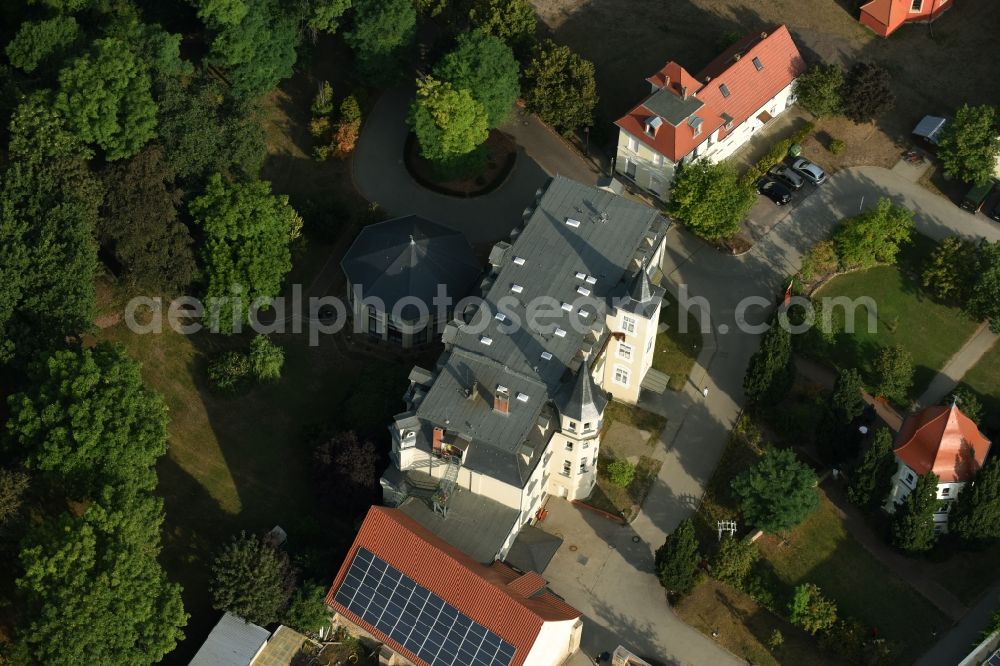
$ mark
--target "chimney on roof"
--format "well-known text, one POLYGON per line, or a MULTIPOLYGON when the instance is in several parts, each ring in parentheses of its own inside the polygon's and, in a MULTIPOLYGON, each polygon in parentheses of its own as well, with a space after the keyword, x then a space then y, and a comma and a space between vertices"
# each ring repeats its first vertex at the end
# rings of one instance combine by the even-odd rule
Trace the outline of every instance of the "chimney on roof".
POLYGON ((760 35, 760 37, 762 40, 767 38, 768 34, 767 32, 761 32, 760 35))
POLYGON ((740 53, 736 53, 733 57, 734 61, 738 61, 740 60, 742 56, 740 53))
POLYGON ((469 388, 466 393, 466 396, 468 399, 473 401, 477 399, 479 394, 478 385, 478 381, 474 380, 469 388))
POLYGON ((710 82, 712 78, 711 76, 706 76, 705 78, 705 82, 706 84, 710 82))
POLYGON ((664 80, 663 87, 669 87, 670 83, 670 76, 668 75, 664 75, 664 80))
POLYGON ((498 384, 494 397, 494 411, 501 414, 509 414, 509 388, 498 384))
POLYGON ((440 455, 442 449, 442 445, 445 429, 440 426, 434 426, 432 440, 432 452, 436 454, 440 455))
POLYGON ((688 87, 686 86, 681 86, 681 94, 682 98, 686 100, 688 97, 688 87))

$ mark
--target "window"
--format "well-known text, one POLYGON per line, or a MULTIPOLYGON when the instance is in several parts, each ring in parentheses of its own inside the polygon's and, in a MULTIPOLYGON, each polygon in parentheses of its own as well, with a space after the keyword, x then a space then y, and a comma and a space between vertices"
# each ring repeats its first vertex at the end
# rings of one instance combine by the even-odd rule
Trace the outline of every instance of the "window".
POLYGON ((540 355, 542 359, 547 361, 552 359, 554 357, 553 356, 550 352, 544 351, 540 355))
POLYGON ((631 360, 633 351, 632 346, 627 344, 623 342, 619 342, 618 347, 618 356, 623 359, 627 360, 631 360))
POLYGON ((511 291, 514 293, 519 294, 523 292, 523 286, 522 286, 518 284, 512 284, 511 287, 511 291))
POLYGON ((588 471, 587 466, 587 458, 582 458, 580 462, 579 471, 581 473, 585 473, 588 471))
POLYGON ((589 442, 584 442, 582 445, 582 449, 586 450, 587 449, 590 447, 590 442, 588 441, 589 442))
POLYGON ((486 345, 484 346, 489 346, 492 344, 493 340, 488 336, 482 336, 480 340, 481 344, 486 345))
POLYGON ((576 292, 577 290, 577 293, 583 296, 589 296, 591 292, 588 288, 582 286, 578 286, 576 292))
POLYGON ((576 430, 576 422, 572 421, 568 421, 568 428, 571 432, 575 432, 576 430))
POLYGON ((911 12, 918 12, 922 11, 923 0, 912 0, 911 7, 911 12))
POLYGON ((949 497, 950 495, 951 488, 950 487, 946 487, 941 489, 941 493, 942 497, 949 497))
POLYGON ((647 354, 651 352, 653 346, 654 340, 654 338, 650 338, 647 343, 646 350, 647 354))
POLYGON ((634 152, 638 152, 638 143, 635 138, 629 137, 627 143, 627 147, 629 151, 634 152))
POLYGON ((614 381, 619 384, 626 386, 629 384, 629 370, 621 366, 616 366, 615 369, 614 381))
POLYGON ((762 63, 758 57, 753 57, 752 61, 757 71, 762 71, 763 67, 762 63))
POLYGON ((659 154, 654 153, 652 160, 653 165, 658 167, 662 166, 663 160, 662 156, 659 154))
POLYGON ((554 332, 555 336, 558 337, 565 337, 567 332, 563 329, 559 327, 557 327, 554 332))
POLYGON ((703 119, 696 115, 689 117, 688 124, 692 127, 694 136, 700 135, 703 122, 703 119))
POLYGON ((565 444, 565 450, 571 452, 573 451, 573 443, 568 441, 565 444))
POLYGON ((726 84, 720 84, 719 89, 723 97, 726 98, 730 97, 730 91, 727 86, 726 84))
POLYGON ((516 399, 521 402, 525 402, 525 403, 529 401, 529 397, 527 394, 521 393, 520 392, 516 394, 516 399))
POLYGON ((573 228, 577 228, 581 225, 580 221, 572 218, 567 218, 566 221, 566 225, 571 227, 573 228))
POLYGON ((623 314, 622 321, 622 330, 627 333, 631 334, 635 333, 635 328, 636 320, 632 317, 623 314))
POLYGON ((906 480, 907 482, 912 484, 914 481, 914 474, 911 472, 907 472, 906 476, 906 480))
POLYGON ((587 432, 591 430, 592 423, 588 422, 584 423, 583 430, 585 432, 587 432))
POLYGON ((562 475, 568 477, 569 477, 571 473, 572 465, 571 461, 565 460, 563 463, 562 475))

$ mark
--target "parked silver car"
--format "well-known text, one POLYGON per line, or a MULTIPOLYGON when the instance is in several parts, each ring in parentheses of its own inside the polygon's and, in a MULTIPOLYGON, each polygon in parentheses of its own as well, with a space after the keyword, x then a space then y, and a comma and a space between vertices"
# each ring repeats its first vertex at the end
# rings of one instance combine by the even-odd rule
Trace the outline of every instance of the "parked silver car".
POLYGON ((767 175, 771 178, 783 184, 793 190, 799 190, 804 184, 803 177, 785 165, 777 165, 769 170, 767 175))
POLYGON ((820 185, 826 180, 827 176, 822 168, 808 160, 800 157, 794 160, 792 164, 792 169, 799 174, 811 182, 816 185, 820 185))

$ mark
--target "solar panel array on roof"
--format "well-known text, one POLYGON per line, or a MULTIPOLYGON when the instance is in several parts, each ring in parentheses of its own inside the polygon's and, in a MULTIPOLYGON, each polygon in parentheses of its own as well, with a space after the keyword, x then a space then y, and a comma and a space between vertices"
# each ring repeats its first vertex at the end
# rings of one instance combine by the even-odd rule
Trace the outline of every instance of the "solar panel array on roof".
POLYGON ((449 604, 364 548, 359 548, 335 597, 336 601, 410 652, 433 666, 509 666, 515 654, 514 646, 449 604))

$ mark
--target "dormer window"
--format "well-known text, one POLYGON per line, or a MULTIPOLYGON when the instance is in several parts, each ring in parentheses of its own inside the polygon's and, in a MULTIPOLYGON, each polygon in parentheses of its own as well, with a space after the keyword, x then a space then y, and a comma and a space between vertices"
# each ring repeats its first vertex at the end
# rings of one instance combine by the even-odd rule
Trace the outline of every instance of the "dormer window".
POLYGON ((655 117, 648 118, 645 123, 645 133, 651 137, 655 137, 657 131, 664 121, 658 116, 653 116, 655 117))
POLYGON ((690 127, 692 127, 694 136, 700 135, 703 122, 703 119, 696 115, 694 115, 689 118, 688 123, 690 127))

